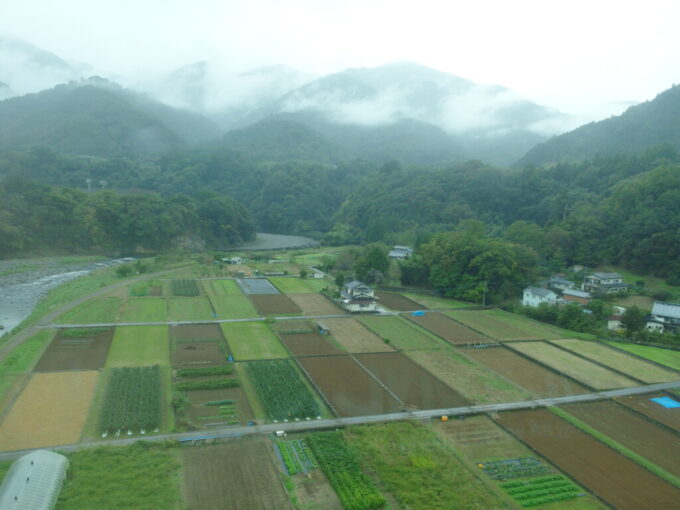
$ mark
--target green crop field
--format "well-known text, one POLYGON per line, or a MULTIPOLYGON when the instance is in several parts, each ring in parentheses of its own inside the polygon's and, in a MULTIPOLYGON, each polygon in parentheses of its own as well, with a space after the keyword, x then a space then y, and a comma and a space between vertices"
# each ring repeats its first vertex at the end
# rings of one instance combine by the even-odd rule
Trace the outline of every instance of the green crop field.
POLYGON ((445 346, 444 342, 434 335, 416 325, 412 325, 403 318, 396 316, 364 316, 358 318, 366 327, 386 340, 397 349, 409 350, 420 349, 434 349, 441 348, 445 346))
POLYGON ((108 323, 116 322, 121 304, 121 299, 114 297, 104 298, 89 300, 60 316, 56 322, 63 324, 85 324, 108 323))
POLYGON ((247 360, 286 358, 290 356, 284 347, 266 322, 244 322, 242 323, 224 323, 220 324, 231 351, 236 361, 247 360))
POLYGON ((302 375, 292 360, 287 359, 283 360, 268 360, 248 362, 247 367, 250 378, 270 418, 277 421, 300 419, 308 418, 313 419, 321 415, 321 410, 309 387, 303 382, 302 375))
POLYGON ((608 347, 600 342, 571 339, 567 340, 552 341, 554 344, 567 349, 590 359, 622 372, 629 374, 637 379, 646 383, 669 382, 680 378, 679 374, 662 368, 608 347))
POLYGON ((116 328, 112 344, 106 362, 106 368, 148 366, 157 364, 162 365, 169 365, 169 339, 167 326, 125 326, 116 328))
POLYGON ((430 309, 454 309, 467 307, 475 305, 470 303, 453 299, 431 295, 405 292, 402 292, 402 295, 430 309))
POLYGON ((201 281, 205 293, 211 296, 243 295, 235 280, 227 279, 216 279, 214 280, 205 280, 201 281))
POLYGON ((100 417, 99 432, 109 434, 131 431, 135 433, 142 431, 150 432, 159 428, 161 423, 162 406, 161 374, 159 365, 147 367, 134 367, 114 368, 107 387, 100 417))
POLYGON ((146 298, 128 298, 124 304, 120 318, 120 322, 161 322, 167 320, 167 303, 165 299, 161 298, 148 297, 146 298))
POLYGON ((606 342, 615 347, 642 357, 676 370, 680 370, 680 351, 641 345, 616 342, 606 342))
POLYGON ((209 320, 213 318, 213 311, 208 298, 202 297, 174 297, 168 299, 168 319, 176 321, 209 320))
POLYGON ((179 474, 180 466, 176 452, 158 443, 146 443, 138 442, 131 446, 119 447, 104 446, 67 453, 70 463, 66 479, 56 507, 59 510, 83 510, 124 508, 178 510, 184 508, 180 492, 179 474))
POLYGON ((462 311, 455 311, 445 312, 445 314, 471 328, 481 332, 498 340, 517 340, 570 338, 575 335, 548 325, 542 324, 527 318, 496 309, 492 310, 462 311))
POLYGON ((270 277, 267 279, 283 293, 310 293, 317 292, 307 281, 314 281, 295 277, 270 277))
POLYGON ((503 506, 498 496, 489 490, 453 453, 452 449, 438 438, 430 428, 410 421, 378 425, 355 427, 347 430, 345 435, 352 449, 357 452, 362 464, 367 467, 367 471, 375 474, 406 508, 413 510, 423 510, 451 508, 502 508, 503 506))
POLYGON ((210 296, 210 301, 216 313, 216 318, 221 319, 255 318, 259 316, 251 302, 245 295, 220 295, 218 296, 210 296))

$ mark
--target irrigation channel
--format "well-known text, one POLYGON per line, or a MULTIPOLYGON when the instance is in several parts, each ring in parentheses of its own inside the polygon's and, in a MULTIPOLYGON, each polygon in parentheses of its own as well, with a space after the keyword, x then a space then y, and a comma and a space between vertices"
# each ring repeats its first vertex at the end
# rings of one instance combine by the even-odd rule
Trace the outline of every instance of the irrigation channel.
MULTIPOLYGON (((111 441, 99 441, 57 446, 48 448, 61 451, 72 451, 106 445, 117 446, 127 446, 140 440, 151 441, 177 441, 181 443, 192 443, 207 440, 215 440, 252 435, 262 435, 271 434, 277 431, 298 432, 312 430, 341 428, 348 426, 412 419, 421 420, 438 419, 445 415, 460 418, 471 415, 513 410, 520 410, 574 403, 604 400, 617 397, 649 393, 676 388, 680 388, 680 380, 671 382, 614 390, 560 397, 539 399, 517 402, 414 411, 385 414, 329 419, 309 420, 249 426, 227 427, 191 433, 178 433, 128 438, 111 441)), ((0 461, 12 460, 37 449, 28 449, 4 452, 0 453, 0 461)))

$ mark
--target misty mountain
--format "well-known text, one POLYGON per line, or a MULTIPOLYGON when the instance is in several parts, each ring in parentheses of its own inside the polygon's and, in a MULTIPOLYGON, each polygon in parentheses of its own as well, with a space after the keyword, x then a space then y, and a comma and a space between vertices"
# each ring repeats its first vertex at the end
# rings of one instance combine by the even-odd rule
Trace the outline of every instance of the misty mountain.
POLYGON ((628 108, 623 114, 597 122, 593 122, 551 139, 531 149, 517 162, 515 166, 524 166, 531 163, 540 165, 566 161, 578 161, 598 155, 634 154, 656 145, 667 143, 680 150, 680 86, 675 86, 657 95, 655 99, 628 108))
POLYGON ((106 156, 146 157, 161 154, 174 149, 183 148, 219 136, 219 130, 212 122, 196 114, 171 108, 147 97, 124 89, 118 85, 99 77, 58 86, 53 89, 0 101, 0 149, 25 149, 37 146, 47 147, 67 154, 106 156))
POLYGON ((408 163, 433 164, 477 158, 495 164, 509 164, 531 147, 544 140, 550 126, 563 120, 563 115, 521 98, 503 87, 478 85, 470 81, 412 63, 396 63, 374 68, 351 69, 322 77, 290 92, 268 105, 252 112, 240 122, 245 124, 282 119, 301 123, 324 135, 331 144, 340 147, 342 158, 363 157, 380 160, 399 159, 408 163))
POLYGON ((92 68, 84 64, 68 62, 54 54, 22 41, 8 38, 0 37, 0 100, 10 97, 44 90, 69 81, 79 79, 94 74, 92 68))
POLYGON ((141 88, 161 101, 175 107, 192 110, 209 116, 225 129, 243 127, 247 124, 242 121, 253 111, 264 107, 310 80, 312 76, 283 65, 261 67, 238 73, 229 70, 218 62, 200 61, 182 67, 153 82, 142 84, 141 88))

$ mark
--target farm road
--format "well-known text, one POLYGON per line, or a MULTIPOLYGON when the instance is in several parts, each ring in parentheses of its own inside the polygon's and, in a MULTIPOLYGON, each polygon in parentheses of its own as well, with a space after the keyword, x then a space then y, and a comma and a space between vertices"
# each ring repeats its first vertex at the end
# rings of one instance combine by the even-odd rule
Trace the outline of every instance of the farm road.
MULTIPOLYGON (((246 435, 269 434, 282 430, 289 432, 298 432, 310 430, 339 428, 347 426, 410 419, 435 419, 444 415, 459 416, 513 410, 530 409, 547 406, 609 399, 616 397, 649 393, 676 388, 680 388, 680 380, 677 381, 594 393, 507 403, 470 406, 364 416, 267 424, 254 426, 217 428, 207 431, 167 434, 144 437, 137 436, 113 441, 99 441, 59 446, 51 448, 60 451, 72 451, 104 445, 121 446, 130 445, 139 440, 156 441, 174 440, 179 441, 192 441, 204 439, 238 437, 246 435)), ((12 460, 35 450, 19 450, 0 453, 0 461, 12 460)))
MULTIPOLYGON (((150 322, 127 322, 105 323, 69 324, 50 324, 39 326, 43 328, 78 328, 101 327, 132 326, 173 325, 171 326, 180 325, 212 324, 226 323, 249 322, 259 322, 266 321, 266 317, 259 317, 255 318, 231 319, 220 319, 193 321, 172 321, 150 322)), ((281 321, 290 320, 309 320, 339 318, 356 318, 357 314, 333 314, 331 315, 319 315, 287 316, 275 317, 272 319, 281 321)), ((393 316, 399 314, 395 312, 383 312, 370 315, 377 316, 393 316)))

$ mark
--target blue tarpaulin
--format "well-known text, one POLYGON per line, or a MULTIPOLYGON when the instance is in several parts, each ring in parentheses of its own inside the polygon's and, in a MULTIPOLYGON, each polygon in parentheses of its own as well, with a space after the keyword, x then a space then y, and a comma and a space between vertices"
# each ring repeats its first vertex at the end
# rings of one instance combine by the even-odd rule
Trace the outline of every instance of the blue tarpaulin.
POLYGON ((425 313, 422 311, 414 311, 416 312, 412 312, 412 316, 416 317, 420 317, 424 316, 425 313))
POLYGON ((680 408, 680 403, 672 398, 668 397, 658 397, 660 398, 655 398, 649 399, 652 401, 666 408, 672 409, 673 408, 680 408))

